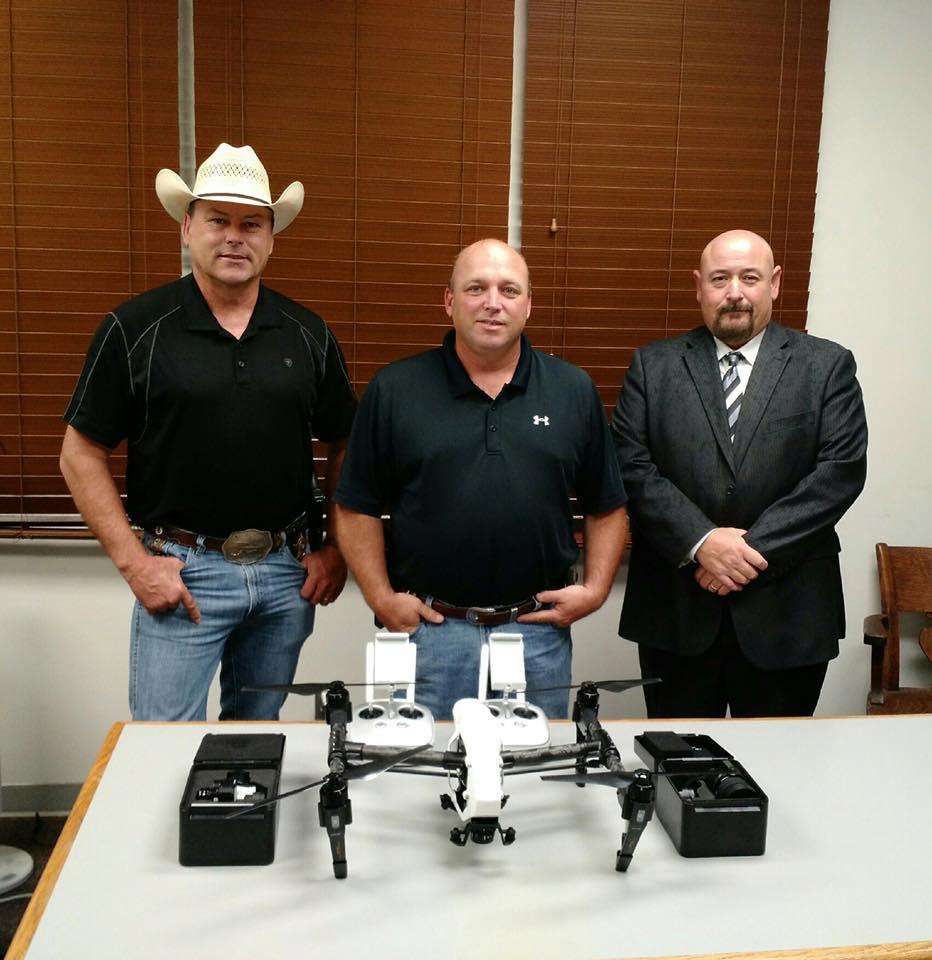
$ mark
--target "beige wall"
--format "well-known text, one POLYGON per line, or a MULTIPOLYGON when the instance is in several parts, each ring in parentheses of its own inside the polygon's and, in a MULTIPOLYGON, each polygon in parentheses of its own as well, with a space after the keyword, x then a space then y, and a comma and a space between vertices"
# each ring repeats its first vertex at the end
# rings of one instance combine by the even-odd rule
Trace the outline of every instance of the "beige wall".
MULTIPOLYGON (((932 259, 932 192, 929 185, 929 158, 932 154, 932 63, 927 55, 932 41, 932 5, 923 0, 895 0, 884 5, 868 0, 834 0, 831 7, 809 309, 809 332, 842 342, 855 352, 870 429, 868 476, 864 492, 839 526, 848 622, 848 638, 840 661, 832 666, 820 710, 861 709, 869 657, 860 635, 864 615, 879 611, 874 543, 932 545, 932 404, 929 398, 932 363, 932 323, 927 266, 932 259)), ((932 684, 932 668, 914 645, 904 647, 903 682, 932 684)))
MULTIPOLYGON (((810 332, 843 342, 855 351, 872 433, 868 484, 864 494, 840 525, 849 628, 840 658, 831 665, 819 710, 822 714, 863 713, 869 655, 861 640, 861 620, 878 605, 873 548, 874 541, 932 544, 932 405, 929 401, 930 327, 926 274, 932 255, 928 157, 932 155, 932 70, 927 53, 932 41, 932 5, 922 0, 834 0, 831 13, 810 304, 810 332)), ((5 785, 74 782, 84 777, 111 722, 126 718, 127 638, 131 595, 95 544, 0 542, 0 754, 5 785)), ((316 632, 305 648, 299 671, 300 680, 361 677, 364 643, 372 634, 372 620, 352 586, 337 607, 321 611, 316 632)), ((614 635, 623 589, 624 569, 605 608, 576 628, 576 678, 637 675, 635 648, 614 635)), ((638 715, 643 704, 637 693, 606 697, 605 716, 638 715)), ((932 682, 929 665, 907 658, 906 675, 932 682)), ((309 703, 293 697, 283 715, 291 720, 308 716, 309 703)))

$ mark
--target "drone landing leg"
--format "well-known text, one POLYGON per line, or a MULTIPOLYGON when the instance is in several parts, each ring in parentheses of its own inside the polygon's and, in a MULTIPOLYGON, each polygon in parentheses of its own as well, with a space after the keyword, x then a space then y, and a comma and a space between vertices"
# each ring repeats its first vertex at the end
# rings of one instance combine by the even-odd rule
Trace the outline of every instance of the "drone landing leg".
POLYGON ((625 872, 630 864, 636 847, 647 824, 651 820, 653 813, 655 788, 650 774, 644 770, 635 771, 635 781, 625 789, 622 804, 622 818, 628 822, 628 829, 623 833, 620 850, 616 853, 616 871, 625 872))
POLYGON ((345 879, 348 873, 345 840, 345 827, 352 823, 352 812, 346 782, 340 777, 331 774, 321 787, 318 809, 320 825, 326 828, 331 849, 334 875, 336 879, 345 879))

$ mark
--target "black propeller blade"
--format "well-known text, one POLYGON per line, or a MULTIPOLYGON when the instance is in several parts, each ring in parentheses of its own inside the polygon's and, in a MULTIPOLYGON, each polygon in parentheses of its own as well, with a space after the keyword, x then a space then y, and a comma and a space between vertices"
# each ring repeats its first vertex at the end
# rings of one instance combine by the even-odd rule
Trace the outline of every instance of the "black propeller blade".
POLYGON ((389 757, 377 759, 354 766, 348 767, 342 776, 347 780, 370 780, 394 766, 432 747, 431 742, 403 750, 389 757))
POLYGON ((660 682, 660 678, 640 678, 638 679, 592 681, 586 681, 566 687, 561 686, 545 688, 528 689, 526 694, 531 694, 565 689, 569 690, 588 685, 594 686, 600 690, 608 692, 623 692, 629 689, 660 682))
MULTIPOLYGON (((359 682, 345 683, 341 681, 331 681, 329 682, 303 682, 288 684, 266 684, 246 686, 241 689, 248 691, 257 692, 269 691, 289 693, 304 696, 312 696, 333 689, 368 686, 367 682, 359 682)), ((372 683, 371 686, 393 686, 388 682, 372 683)), ((403 685, 406 681, 398 681, 398 685, 403 685)))
POLYGON ((279 794, 262 802, 244 808, 227 815, 224 819, 235 819, 272 805, 284 799, 301 793, 321 785, 325 782, 325 778, 283 793, 279 794))
POLYGON ((305 696, 311 696, 329 689, 330 683, 312 683, 277 684, 269 684, 246 686, 241 689, 251 692, 260 692, 267 691, 280 692, 305 696))
POLYGON ((609 786, 618 789, 629 787, 636 779, 635 773, 616 774, 609 771, 597 771, 590 773, 578 773, 545 775, 540 778, 543 780, 572 782, 578 784, 592 784, 609 786))
MULTIPOLYGON (((345 781, 371 779, 395 765, 401 763, 428 748, 432 744, 423 744, 418 746, 400 751, 388 757, 378 759, 354 766, 349 766, 338 776, 345 781)), ((232 819, 249 814, 287 798, 301 793, 323 784, 330 775, 321 779, 275 796, 259 803, 251 805, 228 815, 224 819, 232 819)))

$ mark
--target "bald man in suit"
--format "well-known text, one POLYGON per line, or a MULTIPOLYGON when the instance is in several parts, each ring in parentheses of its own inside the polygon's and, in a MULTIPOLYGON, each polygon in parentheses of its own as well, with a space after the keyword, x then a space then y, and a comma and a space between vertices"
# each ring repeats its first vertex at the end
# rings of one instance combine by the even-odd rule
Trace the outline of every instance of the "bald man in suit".
POLYGON ((772 304, 779 294, 781 271, 766 240, 746 230, 731 230, 713 239, 704 250, 694 277, 704 325, 676 338, 658 341, 636 351, 615 410, 612 427, 629 498, 633 545, 619 633, 638 644, 642 676, 659 676, 663 683, 644 688, 649 717, 811 715, 816 707, 829 660, 837 656, 845 625, 836 524, 860 493, 865 480, 867 429, 853 355, 840 345, 771 323, 772 304))

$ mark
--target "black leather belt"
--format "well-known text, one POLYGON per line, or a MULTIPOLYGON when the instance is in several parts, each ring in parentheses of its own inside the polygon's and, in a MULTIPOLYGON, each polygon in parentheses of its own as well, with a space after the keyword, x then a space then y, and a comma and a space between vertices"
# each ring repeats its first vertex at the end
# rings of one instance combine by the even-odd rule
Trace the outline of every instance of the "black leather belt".
POLYGON ((451 605, 434 598, 418 595, 419 599, 427 605, 445 617, 465 620, 475 625, 488 626, 495 626, 513 622, 520 616, 541 609, 542 605, 536 598, 531 598, 515 605, 511 605, 487 607, 463 607, 451 605))
POLYGON ((253 564, 265 559, 271 551, 288 545, 296 560, 301 561, 307 552, 307 515, 303 514, 284 529, 276 532, 251 528, 233 532, 225 538, 211 537, 166 524, 155 525, 151 531, 152 538, 149 542, 150 549, 162 554, 165 543, 173 543, 190 547, 202 546, 208 550, 222 553, 228 561, 241 564, 253 564))

